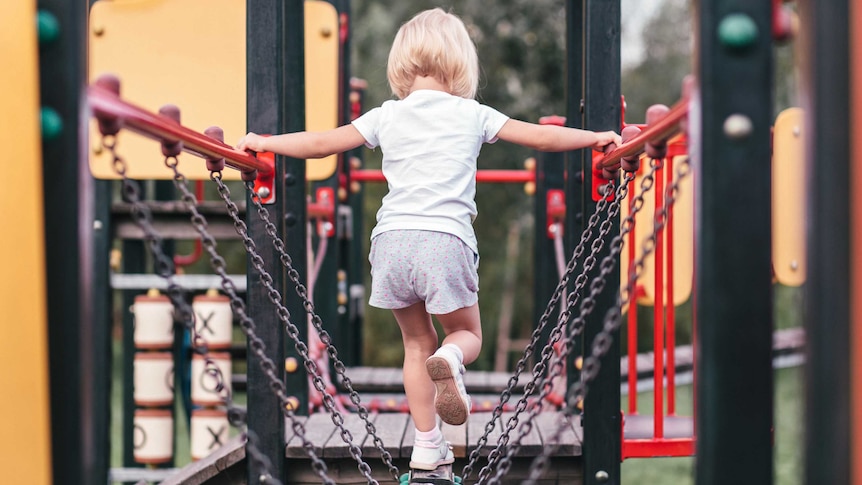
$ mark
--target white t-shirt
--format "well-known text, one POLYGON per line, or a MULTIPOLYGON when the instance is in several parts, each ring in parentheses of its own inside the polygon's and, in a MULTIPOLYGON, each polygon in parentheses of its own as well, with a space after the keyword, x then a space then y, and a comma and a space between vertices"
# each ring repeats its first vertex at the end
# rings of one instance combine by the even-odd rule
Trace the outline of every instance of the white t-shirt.
POLYGON ((465 242, 474 252, 479 253, 472 223, 477 214, 475 201, 477 160, 482 143, 495 143, 497 134, 509 118, 498 111, 475 101, 432 90, 418 90, 401 100, 387 101, 358 118, 352 123, 363 136, 369 148, 381 147, 383 155, 382 170, 388 184, 389 192, 383 199, 371 237, 386 231, 412 229, 435 231, 453 234, 465 242))

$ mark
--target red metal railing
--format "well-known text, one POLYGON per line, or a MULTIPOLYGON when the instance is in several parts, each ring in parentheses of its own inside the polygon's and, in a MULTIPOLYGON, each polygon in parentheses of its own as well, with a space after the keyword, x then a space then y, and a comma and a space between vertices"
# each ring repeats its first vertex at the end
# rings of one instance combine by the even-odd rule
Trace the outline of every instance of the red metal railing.
MULTIPOLYGON (((673 298, 674 290, 674 259, 673 236, 674 228, 673 207, 669 207, 664 230, 657 233, 654 254, 654 275, 655 297, 653 315, 654 322, 653 345, 654 358, 653 363, 654 409, 652 420, 652 438, 623 438, 621 458, 669 456, 689 456, 694 454, 695 436, 667 437, 665 431, 665 418, 677 416, 675 346, 676 316, 673 298), (667 396, 666 404, 664 396, 665 391, 667 396)), ((595 163, 596 168, 615 166, 621 158, 639 153, 649 143, 668 139, 682 131, 682 124, 688 113, 688 99, 683 98, 669 110, 665 116, 647 126, 637 125, 644 131, 595 163)), ((639 292, 636 288, 628 309, 628 415, 637 417, 637 306, 636 297, 639 292)), ((655 174, 654 199, 656 212, 664 203, 665 187, 673 182, 673 158, 687 153, 687 145, 684 137, 669 144, 662 166, 655 174)), ((628 249, 626 256, 630 269, 636 257, 635 229, 633 225, 626 241, 628 249)), ((633 206, 635 184, 631 183, 629 211, 633 206)))
POLYGON ((607 168, 615 166, 624 157, 637 155, 642 152, 645 145, 650 141, 665 140, 682 131, 681 124, 688 114, 688 98, 684 97, 672 107, 664 117, 654 123, 647 126, 636 136, 611 152, 605 155, 596 162, 599 168, 607 168))
POLYGON ((225 164, 243 172, 257 171, 258 177, 274 176, 274 165, 261 160, 248 153, 237 150, 221 141, 183 126, 169 117, 153 113, 119 98, 119 81, 116 77, 107 75, 99 78, 87 88, 87 100, 94 116, 104 123, 117 123, 121 127, 154 139, 164 141, 182 141, 184 151, 204 158, 225 160, 225 164))

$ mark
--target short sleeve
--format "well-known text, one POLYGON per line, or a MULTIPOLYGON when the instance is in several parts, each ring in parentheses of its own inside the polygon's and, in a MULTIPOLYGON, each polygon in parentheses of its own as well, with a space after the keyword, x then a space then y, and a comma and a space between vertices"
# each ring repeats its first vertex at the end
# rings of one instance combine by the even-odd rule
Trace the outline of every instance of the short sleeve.
POLYGON ((380 124, 381 108, 377 107, 369 111, 352 121, 352 125, 357 129, 364 138, 366 142, 366 146, 373 149, 379 146, 379 128, 380 124))
POLYGON ((497 141, 497 134, 503 126, 509 119, 509 117, 493 108, 479 104, 479 117, 483 132, 483 141, 486 143, 493 143, 497 141))

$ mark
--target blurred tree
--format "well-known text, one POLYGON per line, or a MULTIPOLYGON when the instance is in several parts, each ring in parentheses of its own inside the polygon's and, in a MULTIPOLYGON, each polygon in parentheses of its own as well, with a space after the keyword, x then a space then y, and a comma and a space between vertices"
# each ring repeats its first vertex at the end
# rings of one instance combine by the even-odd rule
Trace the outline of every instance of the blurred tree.
POLYGON ((641 36, 643 55, 640 63, 622 71, 622 88, 626 103, 626 123, 644 123, 646 110, 650 105, 660 103, 670 106, 680 98, 682 78, 692 72, 692 58, 693 30, 691 0, 664 0, 660 8, 653 9, 652 17, 647 21, 641 36))

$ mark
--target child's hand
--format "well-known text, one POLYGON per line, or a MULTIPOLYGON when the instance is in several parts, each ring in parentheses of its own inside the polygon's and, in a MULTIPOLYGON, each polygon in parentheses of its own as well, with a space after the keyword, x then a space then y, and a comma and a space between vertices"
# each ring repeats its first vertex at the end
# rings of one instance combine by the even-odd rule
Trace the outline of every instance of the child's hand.
POLYGON ((601 149, 606 146, 613 143, 618 147, 622 144, 622 140, 620 135, 613 131, 608 131, 604 132, 595 132, 596 138, 596 142, 593 146, 594 148, 601 149))
POLYGON ((266 151, 264 148, 264 143, 265 137, 259 135, 251 132, 250 132, 238 141, 236 148, 239 150, 244 151, 251 150, 249 151, 260 152, 266 151))

